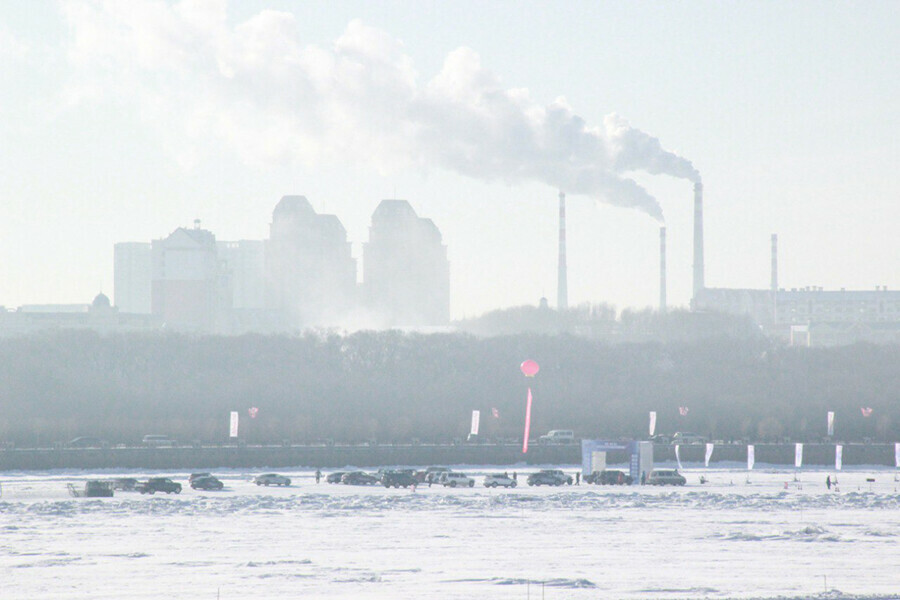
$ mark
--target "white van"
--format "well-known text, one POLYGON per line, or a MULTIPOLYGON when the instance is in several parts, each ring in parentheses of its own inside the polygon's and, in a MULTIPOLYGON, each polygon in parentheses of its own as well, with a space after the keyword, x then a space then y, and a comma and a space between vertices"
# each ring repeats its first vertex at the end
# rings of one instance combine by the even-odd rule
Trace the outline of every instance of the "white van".
POLYGON ((540 443, 555 444, 568 444, 574 442, 574 432, 571 430, 551 430, 546 435, 542 435, 539 439, 540 443))
POLYGON ((142 442, 145 446, 152 447, 174 447, 177 441, 170 439, 167 435, 149 434, 143 437, 142 442))

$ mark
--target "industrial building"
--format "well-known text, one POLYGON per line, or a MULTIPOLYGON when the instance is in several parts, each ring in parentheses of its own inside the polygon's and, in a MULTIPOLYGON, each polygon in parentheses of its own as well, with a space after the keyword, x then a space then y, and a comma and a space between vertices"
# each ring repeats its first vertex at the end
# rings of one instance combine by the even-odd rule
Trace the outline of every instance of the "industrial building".
MULTIPOLYGON (((878 343, 900 343, 900 292, 888 290, 886 286, 875 286, 875 290, 826 290, 821 287, 781 288, 778 281, 778 239, 776 234, 771 235, 771 277, 768 289, 709 288, 705 286, 703 256, 702 184, 696 183, 695 187, 693 287, 692 310, 699 312, 717 312, 751 317, 768 335, 795 345, 812 346, 832 346, 859 342, 878 343)), ((661 310, 664 310, 665 260, 664 233, 661 233, 661 310)))
POLYGON ((364 278, 363 283, 367 306, 389 326, 439 326, 449 324, 449 265, 446 246, 442 242, 442 235, 432 220, 419 217, 407 200, 382 200, 373 214, 369 234, 369 240, 363 247, 364 278))

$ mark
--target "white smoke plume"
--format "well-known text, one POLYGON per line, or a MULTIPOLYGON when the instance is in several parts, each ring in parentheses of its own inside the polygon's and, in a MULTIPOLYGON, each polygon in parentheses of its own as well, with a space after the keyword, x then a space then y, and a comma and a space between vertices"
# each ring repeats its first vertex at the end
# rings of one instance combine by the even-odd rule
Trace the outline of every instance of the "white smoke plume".
POLYGON ((610 114, 600 127, 587 125, 561 98, 545 106, 532 99, 527 90, 504 88, 497 77, 483 66, 477 53, 465 47, 449 53, 439 74, 423 85, 400 41, 386 33, 354 20, 328 48, 304 43, 291 14, 266 10, 235 26, 228 25, 225 2, 216 0, 186 0, 176 4, 148 0, 124 2, 103 2, 68 2, 61 5, 71 32, 69 58, 77 68, 69 95, 79 99, 109 95, 135 104, 158 131, 174 125, 170 146, 186 164, 196 159, 194 150, 210 139, 225 143, 249 163, 296 162, 311 164, 346 159, 369 161, 385 171, 410 166, 442 168, 485 181, 538 181, 571 194, 582 194, 616 206, 637 208, 661 221, 662 215, 658 202, 626 173, 636 171, 699 180, 691 162, 663 149, 658 140, 610 114))

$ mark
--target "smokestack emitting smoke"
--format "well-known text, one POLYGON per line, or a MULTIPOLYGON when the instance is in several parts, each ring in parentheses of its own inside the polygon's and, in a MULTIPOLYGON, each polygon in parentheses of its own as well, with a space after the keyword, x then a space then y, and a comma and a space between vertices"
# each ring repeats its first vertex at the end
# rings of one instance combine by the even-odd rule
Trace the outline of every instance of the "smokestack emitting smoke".
POLYGON ((566 219, 565 194, 560 190, 559 195, 559 245, 558 268, 558 292, 557 307, 559 311, 563 311, 567 310, 567 271, 566 248, 566 219))
POLYGON ((704 260, 703 237, 703 209, 702 202, 703 189, 702 184, 699 180, 694 182, 694 219, 693 242, 693 251, 694 255, 693 264, 693 295, 695 299, 699 292, 704 289, 705 285, 704 280, 704 260))
POLYGON ((663 315, 666 311, 667 300, 666 265, 666 227, 660 227, 660 289, 659 312, 663 315))
POLYGON ((238 24, 228 16, 227 5, 219 2, 163 3, 134 0, 126 8, 120 3, 63 3, 61 11, 72 34, 68 55, 73 65, 73 87, 92 91, 75 97, 103 99, 104 94, 131 103, 183 164, 194 164, 210 144, 229 147, 245 161, 255 165, 299 163, 315 166, 324 162, 372 164, 384 172, 411 166, 426 169, 437 167, 484 181, 537 182, 616 206, 640 209, 662 223, 661 206, 645 189, 624 174, 639 171, 700 181, 690 161, 664 149, 659 141, 613 113, 594 127, 580 117, 560 98, 546 105, 536 102, 525 89, 504 87, 473 50, 463 47, 448 53, 440 73, 423 83, 401 41, 355 19, 333 43, 319 46, 307 43, 293 14, 267 9, 238 24))

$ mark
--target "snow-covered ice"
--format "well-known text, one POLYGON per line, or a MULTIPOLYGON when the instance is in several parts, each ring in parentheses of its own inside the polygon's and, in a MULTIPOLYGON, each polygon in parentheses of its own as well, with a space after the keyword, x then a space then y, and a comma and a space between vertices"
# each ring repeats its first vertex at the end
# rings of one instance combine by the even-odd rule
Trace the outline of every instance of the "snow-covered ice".
POLYGON ((893 469, 846 470, 838 474, 839 490, 826 490, 825 478, 834 471, 796 471, 759 465, 751 474, 733 464, 731 468, 685 469, 689 484, 682 488, 592 486, 526 487, 525 475, 537 468, 458 467, 478 480, 474 490, 420 486, 416 491, 315 483, 310 470, 285 470, 294 482, 289 488, 260 488, 251 482, 257 471, 216 470, 226 486, 222 493, 190 490, 185 472, 149 473, 76 472, 0 473, 0 599, 153 599, 341 598, 492 599, 697 598, 897 597, 900 593, 900 485, 893 469), (166 475, 184 484, 183 494, 146 496, 119 490, 114 498, 69 498, 66 483, 118 476, 144 477, 166 475), (512 490, 482 488, 480 474, 517 469, 520 486, 512 490))

